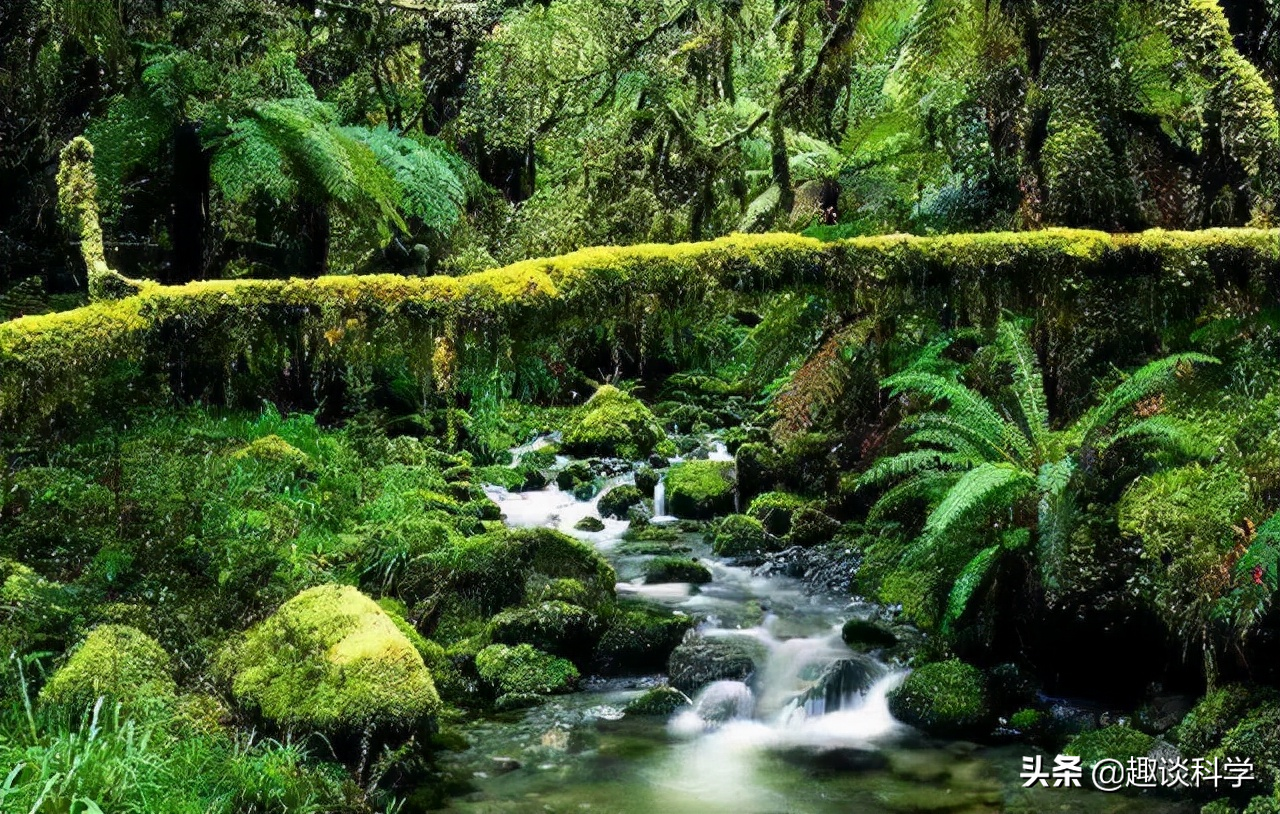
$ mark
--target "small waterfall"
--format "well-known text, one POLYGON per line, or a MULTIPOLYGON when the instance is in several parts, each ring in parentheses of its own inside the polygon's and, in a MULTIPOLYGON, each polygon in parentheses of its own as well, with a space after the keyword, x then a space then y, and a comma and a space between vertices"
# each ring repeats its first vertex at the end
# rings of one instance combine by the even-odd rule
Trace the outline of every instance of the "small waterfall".
POLYGON ((665 482, 665 476, 658 481, 655 487, 654 494, 654 517, 666 517, 665 482))

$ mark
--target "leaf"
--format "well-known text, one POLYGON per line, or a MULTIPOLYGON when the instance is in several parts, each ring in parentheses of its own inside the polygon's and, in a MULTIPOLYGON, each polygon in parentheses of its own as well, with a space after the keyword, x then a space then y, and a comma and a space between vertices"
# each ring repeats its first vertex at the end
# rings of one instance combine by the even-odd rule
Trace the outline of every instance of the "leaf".
POLYGON ((1087 412, 1080 420, 1076 430, 1083 444, 1092 440, 1092 435, 1116 419, 1121 412, 1165 387, 1175 378, 1178 370, 1195 363, 1218 364, 1219 360, 1214 357, 1197 353, 1183 353, 1170 356, 1150 363, 1141 368, 1114 389, 1101 404, 1087 412))
POLYGON ((985 463, 965 473, 930 515, 925 523, 925 536, 934 539, 947 534, 959 522, 992 512, 997 508, 1005 508, 1023 492, 1029 491, 1034 482, 1027 472, 1008 464, 985 463))
POLYGON ((998 544, 982 550, 968 562, 954 583, 948 599, 948 604, 942 623, 943 634, 949 633, 954 623, 962 618, 976 592, 980 589, 998 560, 1002 547, 998 544))

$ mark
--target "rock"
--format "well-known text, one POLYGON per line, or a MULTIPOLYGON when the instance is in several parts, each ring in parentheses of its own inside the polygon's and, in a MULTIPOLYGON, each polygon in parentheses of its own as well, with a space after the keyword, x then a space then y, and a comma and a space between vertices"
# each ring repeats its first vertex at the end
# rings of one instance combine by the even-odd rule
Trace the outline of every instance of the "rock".
POLYGON ((597 669, 606 674, 623 674, 641 672, 660 672, 666 667, 670 655, 694 624, 694 619, 644 604, 620 602, 612 616, 605 620, 606 627, 596 647, 595 662, 597 669))
POLYGON ((769 533, 778 536, 786 535, 791 529, 793 514, 808 503, 805 498, 784 492, 765 492, 752 499, 746 514, 759 521, 769 533))
POLYGON ((1157 735, 1167 732, 1179 724, 1188 714, 1196 702, 1190 695, 1166 695, 1153 698, 1135 712, 1136 725, 1150 734, 1157 735))
POLYGON ((759 664, 763 663, 765 655, 763 646, 756 640, 740 636, 718 636, 714 637, 697 637, 681 644, 672 651, 668 664, 671 686, 691 695, 714 681, 723 680, 747 682, 752 678, 759 664))
POLYGON ((600 486, 600 482, 595 480, 579 483, 573 488, 572 493, 575 498, 580 501, 589 501, 598 493, 600 486))
POLYGON ((644 580, 646 584, 673 583, 689 583, 697 585, 705 584, 712 581, 712 575, 709 569, 696 559, 673 556, 658 556, 644 564, 644 580))
POLYGON ((840 523, 827 515, 815 506, 809 505, 797 510, 792 518, 790 531, 786 542, 791 545, 798 545, 806 548, 828 542, 834 538, 841 528, 840 523))
POLYGON ((580 674, 572 663, 539 650, 527 644, 523 644, 512 647, 500 644, 488 646, 476 656, 476 669, 481 678, 496 689, 499 696, 511 694, 520 695, 540 695, 565 693, 576 689, 580 674))
POLYGON ((649 690, 626 705, 625 712, 629 715, 643 715, 668 716, 680 709, 691 705, 691 700, 682 693, 671 687, 664 686, 649 690))
POLYGON ((598 532, 604 530, 605 525, 599 518, 592 516, 586 516, 579 520, 574 526, 575 530, 587 532, 598 532))
POLYGON ((635 474, 635 486, 645 498, 653 499, 657 484, 660 480, 660 477, 651 466, 645 465, 636 469, 635 474))
POLYGON ((777 482, 776 470, 777 464, 777 455, 767 444, 755 442, 741 444, 735 456, 735 466, 738 489, 742 500, 749 500, 762 493, 772 490, 777 482))
POLYGON ((281 727, 292 730, 350 734, 369 730, 414 732, 437 713, 441 705, 433 681, 420 653, 387 613, 371 599, 350 586, 322 585, 299 593, 221 653, 216 671, 228 679, 235 702, 256 712, 281 727))
POLYGON ((1127 767, 1130 758, 1146 756, 1155 744, 1155 738, 1140 731, 1127 726, 1113 725, 1104 728, 1081 733, 1070 740, 1063 750, 1063 754, 1081 757, 1086 768, 1090 768, 1100 761, 1106 759, 1118 760, 1127 767))
POLYGON ((612 488, 601 496, 597 504, 597 508, 601 516, 607 518, 626 519, 629 508, 641 503, 643 495, 637 487, 628 485, 620 485, 612 488))
POLYGON ((767 533, 760 521, 745 515, 731 515, 722 519, 716 526, 712 538, 712 550, 717 556, 737 558, 760 557, 769 552, 776 551, 779 546, 779 541, 767 533))
POLYGON ((133 627, 107 624, 93 628, 82 642, 74 649, 41 690, 39 698, 41 706, 58 709, 77 717, 84 714, 103 696, 131 711, 151 702, 170 703, 176 697, 176 685, 171 675, 170 657, 155 640, 133 627))
POLYGON ((652 413, 642 403, 612 386, 607 385, 598 389, 588 402, 573 413, 563 432, 561 446, 568 454, 585 455, 608 455, 634 460, 649 455, 663 438, 663 433, 652 413))
POLYGON ((491 758, 491 763, 495 774, 504 774, 521 768, 521 763, 517 760, 513 758, 504 756, 495 756, 491 758))
POLYGON ((490 623, 490 635, 493 642, 508 645, 529 644, 540 650, 578 662, 585 661, 599 632, 597 618, 587 609, 558 600, 543 601, 535 606, 507 610, 494 617, 490 623))
POLYGON ((871 650, 892 647, 898 643, 897 636, 885 626, 875 621, 854 618, 847 621, 842 628, 842 638, 846 644, 855 649, 871 650))
POLYGON ((666 495, 669 511, 677 517, 692 519, 709 519, 717 515, 731 513, 734 509, 734 476, 733 463, 726 461, 686 461, 673 466, 666 477, 666 495))
POLYGON ((588 464, 584 461, 571 461, 556 474, 555 482, 562 491, 570 492, 581 483, 588 482, 594 480, 594 474, 588 464))
POLYGON ((733 680, 719 680, 711 683, 701 690, 695 703, 695 713, 705 722, 715 724, 750 718, 754 712, 755 698, 749 687, 741 681, 733 680))
POLYGON ((970 734, 983 734, 990 717, 985 678, 977 668, 955 659, 925 665, 913 672, 888 697, 890 712, 899 720, 932 735, 954 737, 970 734))

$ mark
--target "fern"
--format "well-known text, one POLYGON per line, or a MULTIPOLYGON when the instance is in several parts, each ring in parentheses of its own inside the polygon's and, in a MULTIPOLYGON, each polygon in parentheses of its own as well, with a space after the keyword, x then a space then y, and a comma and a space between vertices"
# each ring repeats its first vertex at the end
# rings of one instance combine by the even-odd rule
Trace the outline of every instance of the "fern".
POLYGON ((995 507, 1008 504, 1012 499, 1030 492, 1035 487, 1035 482, 1026 471, 1008 464, 998 463, 983 463, 966 472, 929 516, 925 525, 925 536, 935 539, 947 534, 959 523, 990 512, 995 507))
POLYGON ((982 586, 998 561, 1001 550, 1000 544, 983 549, 969 561, 956 579, 951 589, 942 623, 942 632, 950 633, 953 625, 963 617, 974 595, 982 586))

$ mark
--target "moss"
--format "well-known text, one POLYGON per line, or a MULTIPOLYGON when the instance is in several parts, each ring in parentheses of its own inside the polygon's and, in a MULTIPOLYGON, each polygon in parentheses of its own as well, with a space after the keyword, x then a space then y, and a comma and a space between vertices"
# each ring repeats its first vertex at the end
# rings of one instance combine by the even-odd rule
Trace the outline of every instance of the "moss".
POLYGON ((871 649, 891 647, 897 644, 898 640, 894 633, 879 623, 872 621, 853 618, 845 622, 842 628, 842 638, 845 643, 856 649, 867 648, 871 649))
POLYGON ((554 579, 543 587, 537 598, 543 601, 553 601, 557 600, 576 605, 584 605, 590 603, 590 594, 584 585, 579 580, 562 578, 554 579))
POLYGON ((515 554, 520 564, 535 574, 550 578, 568 578, 578 580, 588 591, 593 604, 613 597, 617 577, 613 567, 592 547, 553 529, 539 528, 506 531, 505 537, 515 548, 515 554))
POLYGON ((1275 690, 1238 684, 1221 687, 1209 693, 1189 712, 1171 733, 1184 754, 1199 756, 1204 756, 1221 743, 1223 736, 1243 720, 1250 710, 1277 700, 1275 690))
POLYGON ((589 464, 584 461, 571 461, 562 468, 556 475, 556 484, 563 491, 569 492, 579 485, 594 480, 594 475, 589 464))
POLYGON ((1082 733, 1072 738, 1063 749, 1063 754, 1081 757, 1085 766, 1090 767, 1102 760, 1109 759, 1117 760, 1127 766, 1130 758, 1146 756, 1155 744, 1155 738, 1145 733, 1127 726, 1115 725, 1082 733))
POLYGON ((324 585, 299 593, 227 650, 219 658, 218 671, 229 680, 235 701, 285 729, 343 733, 366 731, 415 731, 440 710, 440 700, 422 655, 393 619, 369 598, 350 586, 324 585))
POLYGON ((894 717, 927 733, 942 736, 959 736, 981 734, 990 717, 985 679, 977 668, 955 659, 925 665, 912 672, 900 685, 888 694, 889 708, 894 717))
POLYGON ((605 525, 600 518, 592 516, 585 516, 575 523, 574 528, 579 531, 590 532, 592 533, 604 530, 605 525))
MULTIPOLYGON (((746 514, 762 523, 769 533, 779 537, 790 532, 793 514, 808 502, 805 498, 785 492, 764 492, 752 499, 746 514)), ((741 469, 739 469, 739 478, 741 478, 741 469)))
POLYGON ((680 709, 691 705, 691 700, 681 692, 673 688, 664 686, 654 688, 645 692, 640 696, 628 703, 624 709, 625 714, 643 716, 669 716, 680 709))
POLYGON ((778 548, 777 539, 770 536, 758 520, 744 515, 730 515, 717 524, 712 535, 713 552, 718 556, 727 557, 753 557, 778 548))
POLYGON ((596 647, 596 664, 603 672, 615 674, 633 672, 657 672, 665 670, 669 655, 694 625, 694 620, 690 617, 643 604, 621 603, 606 619, 606 628, 596 647))
POLYGON ((674 543, 679 540, 680 532, 677 528, 667 525, 637 524, 633 522, 623 534, 623 540, 629 542, 649 542, 674 543))
POLYGON ((799 509, 793 516, 791 530, 786 539, 786 543, 807 548, 831 541, 839 532, 841 527, 839 522, 829 516, 815 506, 811 505, 799 509))
POLYGON ((569 692, 576 688, 580 674, 571 662, 541 651, 527 644, 512 646, 496 644, 483 649, 476 657, 476 669, 482 679, 494 687, 498 696, 513 695, 543 695, 569 692))
POLYGON ((503 466, 487 466, 474 470, 473 474, 477 481, 484 484, 491 484, 499 486, 510 491, 520 491, 526 484, 526 474, 515 468, 503 466))
POLYGON ((84 713, 101 697, 134 709, 152 703, 167 703, 173 700, 176 694, 169 656, 155 640, 135 628, 122 625, 100 625, 92 630, 49 680, 40 693, 40 703, 44 706, 69 712, 76 715, 84 713))
POLYGON ((1280 702, 1272 701, 1248 710, 1240 722, 1230 729, 1223 737, 1220 746, 1208 754, 1221 758, 1243 758, 1251 761, 1258 780, 1280 785, 1280 702))
POLYGON ((651 411, 636 399, 608 384, 599 388, 583 406, 571 416, 562 436, 562 448, 570 454, 621 457, 633 460, 649 455, 663 436, 651 411))
POLYGON ((644 579, 646 584, 665 583, 690 583, 699 585, 711 582, 712 575, 709 569, 696 559, 674 556, 657 556, 644 564, 644 579))
POLYGON ((605 518, 626 519, 628 509, 632 506, 639 504, 643 499, 643 495, 637 487, 628 485, 619 485, 602 494, 597 505, 600 515, 605 518))
POLYGON ((584 608, 559 600, 548 600, 533 606, 508 610, 495 616, 490 623, 490 636, 495 643, 512 645, 529 644, 542 651, 580 662, 586 659, 599 632, 596 616, 584 608))
POLYGON ((651 499, 655 496, 656 487, 660 480, 660 475, 650 466, 646 464, 637 468, 634 474, 635 482, 635 486, 640 492, 643 497, 651 499))
POLYGON ((679 463, 671 467, 666 479, 666 498, 669 511, 676 517, 694 519, 707 519, 734 511, 734 471, 733 462, 697 460, 679 463))
POLYGON ((232 454, 234 460, 250 460, 287 467, 299 472, 304 471, 310 467, 311 459, 306 453, 290 444, 278 435, 272 434, 257 439, 232 454))

